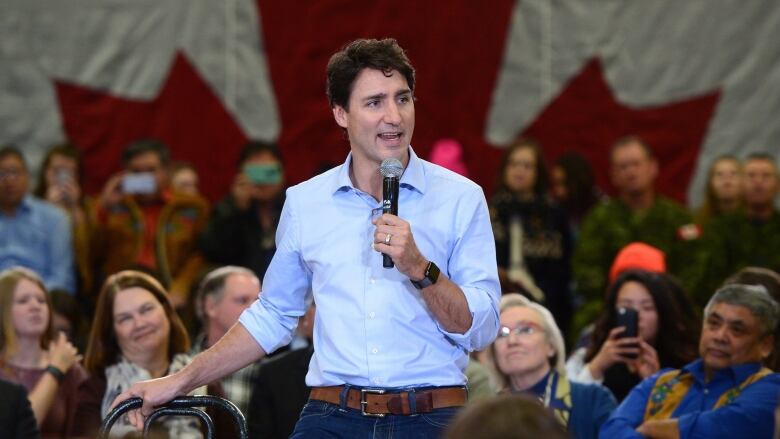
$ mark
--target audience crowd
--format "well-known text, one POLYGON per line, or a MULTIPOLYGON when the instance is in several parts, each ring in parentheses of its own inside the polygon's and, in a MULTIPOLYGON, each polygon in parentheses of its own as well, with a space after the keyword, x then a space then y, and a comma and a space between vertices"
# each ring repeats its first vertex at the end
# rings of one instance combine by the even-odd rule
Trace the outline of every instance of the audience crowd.
MULTIPOLYGON (((594 171, 583 156, 571 151, 546 167, 543 145, 530 138, 521 138, 505 151, 489 204, 502 292, 499 334, 489 349, 473 355, 467 372, 473 401, 451 424, 446 437, 674 438, 773 437, 780 385, 780 214, 776 206, 780 177, 774 157, 767 153, 716 157, 709 169, 703 204, 690 211, 654 188, 662 164, 644 139, 630 136, 616 140, 611 150, 609 176, 616 192, 611 198, 597 186, 594 171)), ((0 147, 0 390, 0 430, 16 437, 94 437, 115 396, 137 381, 165 376, 182 368, 193 356, 215 344, 261 294, 261 280, 275 252, 275 235, 285 197, 284 162, 277 145, 252 141, 241 150, 230 192, 211 208, 198 189, 207 182, 189 162, 173 161, 165 144, 152 138, 131 142, 121 154, 120 171, 108 179, 98 195, 84 194, 81 184, 86 172, 78 147, 70 144, 55 145, 45 156, 36 179, 19 148, 0 147)), ((233 402, 248 419, 252 437, 288 437, 310 393, 304 379, 314 348, 312 337, 316 307, 312 302, 289 346, 194 393, 222 396, 233 402)), ((204 431, 194 418, 167 416, 154 427, 160 437, 203 437, 204 431)), ((436 150, 435 162, 454 162, 466 173, 459 143, 447 138, 436 150)), ((215 415, 218 438, 233 436, 229 421, 215 415)), ((121 438, 133 428, 120 418, 112 433, 121 438)))

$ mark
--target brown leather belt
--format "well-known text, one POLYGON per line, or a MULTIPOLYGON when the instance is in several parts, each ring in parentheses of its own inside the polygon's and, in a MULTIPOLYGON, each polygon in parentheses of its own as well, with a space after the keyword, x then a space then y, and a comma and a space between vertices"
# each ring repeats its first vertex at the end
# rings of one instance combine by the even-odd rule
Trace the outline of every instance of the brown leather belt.
MULTIPOLYGON (((465 387, 445 387, 422 390, 396 391, 387 391, 383 389, 361 388, 350 387, 346 396, 346 403, 347 407, 361 411, 363 415, 381 417, 387 414, 402 415, 408 415, 418 413, 427 413, 439 408, 463 406, 467 400, 467 392, 465 387)), ((328 387, 316 387, 312 388, 309 399, 327 402, 333 404, 340 405, 340 396, 344 390, 344 386, 332 386, 328 387)))

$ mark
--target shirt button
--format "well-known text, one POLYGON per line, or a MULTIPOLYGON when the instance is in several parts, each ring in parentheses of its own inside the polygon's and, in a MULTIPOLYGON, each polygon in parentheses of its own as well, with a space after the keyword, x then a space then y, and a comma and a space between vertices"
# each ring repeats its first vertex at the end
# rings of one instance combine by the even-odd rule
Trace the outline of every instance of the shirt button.
POLYGON ((376 280, 374 278, 370 278, 370 282, 371 284, 375 284, 376 280))
POLYGON ((374 317, 375 319, 375 312, 370 312, 369 314, 369 318, 373 319, 374 317))
POLYGON ((378 349, 376 347, 371 350, 372 354, 376 354, 378 353, 378 349))
POLYGON ((377 377, 376 377, 374 378, 373 379, 373 383, 377 385, 381 384, 381 378, 377 377))

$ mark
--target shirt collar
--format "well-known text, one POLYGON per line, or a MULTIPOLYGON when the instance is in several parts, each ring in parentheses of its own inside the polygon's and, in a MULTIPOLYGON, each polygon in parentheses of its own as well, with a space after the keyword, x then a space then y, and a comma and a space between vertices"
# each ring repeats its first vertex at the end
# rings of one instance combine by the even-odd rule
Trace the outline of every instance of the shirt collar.
POLYGON ((32 196, 28 194, 24 196, 18 207, 19 212, 20 211, 29 212, 32 208, 33 201, 32 200, 32 196))
MULTIPOLYGON (((425 193, 426 186, 425 173, 422 160, 416 154, 410 145, 408 149, 409 153, 409 161, 399 182, 399 187, 407 187, 421 193, 425 193)), ((352 152, 350 152, 347 157, 344 163, 337 171, 332 189, 333 193, 354 187, 349 175, 349 171, 352 161, 352 152)))
MULTIPOLYGON (((732 380, 736 383, 740 383, 747 379, 747 378, 760 370, 762 366, 760 362, 754 362, 750 363, 746 363, 733 366, 719 370, 713 376, 711 381, 713 381, 726 378, 732 380)), ((698 359, 682 368, 683 371, 691 374, 698 380, 705 383, 705 378, 704 365, 702 359, 698 359)))

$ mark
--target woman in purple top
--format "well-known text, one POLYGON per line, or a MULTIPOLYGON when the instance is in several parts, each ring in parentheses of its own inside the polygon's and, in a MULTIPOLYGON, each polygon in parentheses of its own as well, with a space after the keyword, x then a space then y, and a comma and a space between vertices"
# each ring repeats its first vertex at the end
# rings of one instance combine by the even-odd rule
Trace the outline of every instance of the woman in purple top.
POLYGON ((86 373, 78 363, 81 358, 76 349, 66 338, 64 334, 54 334, 52 327, 52 312, 51 301, 40 277, 32 271, 22 267, 14 267, 0 272, 0 378, 23 385, 27 389, 28 397, 43 437, 65 437, 76 405, 75 397, 78 386, 86 377, 86 373))

